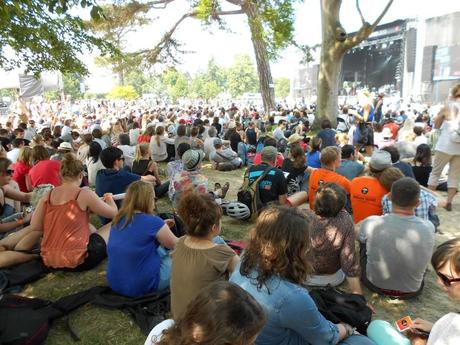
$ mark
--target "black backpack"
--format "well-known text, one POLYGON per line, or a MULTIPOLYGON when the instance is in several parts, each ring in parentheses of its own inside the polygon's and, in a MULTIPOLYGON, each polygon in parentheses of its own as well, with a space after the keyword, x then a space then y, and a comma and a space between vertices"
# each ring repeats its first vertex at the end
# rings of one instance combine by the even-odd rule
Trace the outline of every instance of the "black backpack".
MULTIPOLYGON (((29 298, 16 295, 5 294, 0 297, 0 344, 5 345, 35 345, 42 344, 46 338, 53 320, 66 315, 77 308, 89 302, 100 292, 107 288, 103 287, 95 287, 72 295, 66 296, 54 302, 36 298, 29 298)), ((73 338, 78 340, 75 334, 71 332, 73 338)))
POLYGON ((372 310, 367 305, 366 299, 361 295, 347 293, 335 288, 327 287, 326 288, 314 289, 310 291, 310 295, 314 301, 322 315, 328 320, 334 323, 346 323, 357 329, 359 333, 365 335, 372 317, 372 310))

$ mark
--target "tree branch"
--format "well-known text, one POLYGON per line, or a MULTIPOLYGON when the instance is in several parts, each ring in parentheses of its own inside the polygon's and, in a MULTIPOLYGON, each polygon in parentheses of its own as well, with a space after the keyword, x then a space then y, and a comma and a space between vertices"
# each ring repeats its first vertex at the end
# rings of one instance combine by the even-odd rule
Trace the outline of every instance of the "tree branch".
POLYGON ((387 12, 392 4, 393 2, 393 0, 389 0, 389 1, 384 9, 380 15, 374 22, 371 26, 372 30, 376 27, 387 12))
POLYGON ((218 16, 233 15, 243 14, 245 13, 242 9, 238 9, 238 10, 219 11, 217 11, 211 14, 214 16, 218 16))
POLYGON ((364 17, 360 8, 359 1, 360 0, 356 0, 356 8, 359 14, 363 25, 367 22, 366 21, 364 17))
POLYGON ((237 6, 241 6, 243 5, 243 1, 237 0, 224 0, 232 4, 237 6))
POLYGON ((377 19, 371 24, 365 21, 362 26, 356 34, 352 36, 347 38, 344 42, 343 46, 346 51, 356 46, 369 37, 381 20, 387 12, 394 0, 389 0, 389 1, 377 19))
POLYGON ((140 56, 147 61, 149 64, 154 65, 159 59, 161 52, 171 43, 173 34, 177 29, 180 24, 186 19, 190 17, 194 17, 196 14, 196 12, 190 12, 185 14, 165 33, 160 41, 152 49, 148 49, 142 50, 132 54, 136 56, 140 56))
POLYGON ((146 3, 149 7, 159 9, 163 9, 167 7, 167 5, 175 1, 176 0, 154 0, 156 1, 151 1, 146 3), (162 5, 163 6, 158 6, 158 5, 162 5))

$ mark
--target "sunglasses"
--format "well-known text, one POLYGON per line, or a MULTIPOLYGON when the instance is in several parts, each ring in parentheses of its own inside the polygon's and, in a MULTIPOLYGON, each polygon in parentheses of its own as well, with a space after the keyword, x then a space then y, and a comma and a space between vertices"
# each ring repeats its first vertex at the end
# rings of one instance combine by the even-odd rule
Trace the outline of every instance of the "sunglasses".
POLYGON ((125 161, 125 157, 121 156, 123 157, 118 158, 118 160, 120 160, 125 161))
POLYGON ((6 172, 7 177, 8 176, 12 176, 14 172, 14 170, 12 169, 7 169, 6 172))
POLYGON ((450 278, 439 272, 436 272, 438 276, 441 280, 444 286, 449 287, 453 284, 451 283, 460 282, 460 278, 450 278))

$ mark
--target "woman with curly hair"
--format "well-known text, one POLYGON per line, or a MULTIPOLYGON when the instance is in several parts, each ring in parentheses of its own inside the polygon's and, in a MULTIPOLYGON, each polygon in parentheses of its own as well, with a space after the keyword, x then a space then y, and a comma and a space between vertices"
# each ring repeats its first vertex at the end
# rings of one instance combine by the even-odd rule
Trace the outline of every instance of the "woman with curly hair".
POLYGON ((262 308, 253 297, 237 285, 227 282, 216 282, 205 287, 188 306, 183 316, 175 321, 165 320, 153 329, 146 340, 145 345, 181 345, 185 344, 218 345, 252 345, 265 322, 265 315, 262 308))
POLYGON ((171 309, 173 318, 176 319, 182 316, 187 306, 201 290, 212 282, 228 280, 229 276, 239 262, 239 258, 233 250, 218 236, 221 230, 221 224, 222 210, 209 194, 202 194, 194 192, 186 192, 182 196, 178 205, 178 214, 185 226, 186 235, 180 238, 172 255, 171 292, 171 309))
POLYGON ((308 261, 310 248, 310 223, 306 214, 295 208, 273 207, 265 210, 259 215, 255 227, 251 232, 251 238, 243 255, 240 266, 236 268, 230 280, 240 286, 253 296, 264 308, 267 314, 267 323, 256 340, 256 345, 327 345, 332 344, 363 345, 374 344, 367 337, 354 335, 354 329, 349 325, 343 323, 335 324, 325 319, 317 308, 304 284, 312 269, 308 261))

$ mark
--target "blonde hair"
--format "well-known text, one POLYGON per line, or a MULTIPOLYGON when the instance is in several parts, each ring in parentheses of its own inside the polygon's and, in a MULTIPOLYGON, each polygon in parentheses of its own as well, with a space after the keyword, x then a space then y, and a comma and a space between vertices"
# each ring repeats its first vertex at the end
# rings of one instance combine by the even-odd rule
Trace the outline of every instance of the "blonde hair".
POLYGON ((44 137, 38 134, 33 137, 31 142, 30 145, 33 149, 34 146, 43 145, 44 143, 44 137))
POLYGON ((114 217, 112 222, 115 227, 119 225, 122 218, 124 218, 124 222, 121 229, 125 228, 132 220, 136 211, 142 213, 153 214, 155 209, 155 205, 154 201, 155 195, 152 184, 140 180, 130 184, 126 192, 126 195, 122 205, 116 216, 114 217))
POLYGON ((162 136, 163 136, 165 132, 165 128, 162 126, 158 126, 156 129, 156 142, 158 147, 160 147, 160 140, 162 136))
POLYGON ((329 146, 321 150, 320 157, 320 161, 323 166, 329 166, 341 157, 341 153, 340 149, 334 146, 329 146))
POLYGON ((141 144, 136 145, 135 155, 134 156, 134 161, 137 162, 141 160, 144 155, 146 155, 150 148, 148 143, 143 143, 141 144))
POLYGON ((65 154, 61 162, 60 171, 61 177, 64 179, 75 179, 80 176, 84 169, 83 163, 79 160, 77 158, 75 154, 71 153, 66 153, 68 154, 65 154))
POLYGON ((7 152, 3 146, 1 144, 0 146, 0 158, 7 158, 7 152))
POLYGON ((17 159, 17 161, 20 161, 30 166, 34 165, 33 164, 33 150, 32 148, 28 146, 25 146, 20 149, 17 159))

